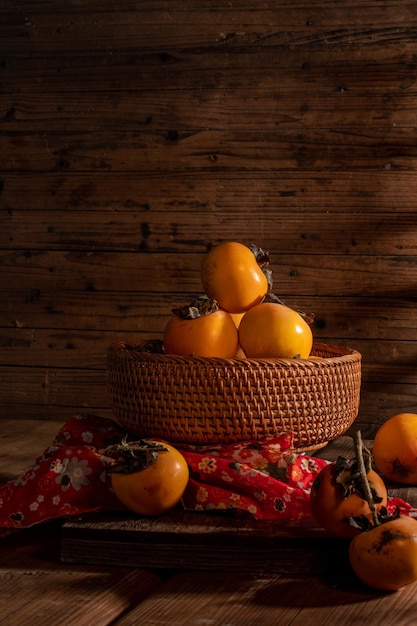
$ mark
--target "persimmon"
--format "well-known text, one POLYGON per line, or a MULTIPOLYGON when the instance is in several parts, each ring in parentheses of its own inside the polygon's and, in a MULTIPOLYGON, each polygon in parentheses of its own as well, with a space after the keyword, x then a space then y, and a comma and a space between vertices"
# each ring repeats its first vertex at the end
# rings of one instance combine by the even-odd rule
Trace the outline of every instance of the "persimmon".
POLYGON ((268 261, 258 262, 258 258, 254 250, 239 242, 229 241, 218 245, 208 252, 204 257, 201 268, 201 279, 204 291, 209 297, 218 301, 220 308, 232 313, 238 313, 246 311, 256 304, 262 301, 268 290, 268 280, 262 265, 267 265, 268 261))
POLYGON ((245 313, 239 325, 239 342, 245 354, 250 358, 307 358, 311 351, 313 343, 313 335, 309 325, 298 312, 285 305, 272 302, 263 302, 254 306, 245 313))
POLYGON ((203 296, 184 307, 172 310, 174 314, 166 323, 163 336, 163 343, 166 354, 186 356, 232 358, 236 353, 238 346, 238 333, 235 323, 229 313, 219 308, 217 302, 203 296))
MULTIPOLYGON (((358 526, 349 522, 355 518, 364 517, 368 520, 372 520, 372 512, 366 499, 366 495, 363 491, 361 480, 355 460, 348 460, 341 457, 336 461, 328 464, 320 471, 313 483, 310 495, 310 501, 313 514, 320 526, 335 536, 349 538, 361 532, 358 526)), ((373 493, 377 511, 387 505, 387 492, 385 484, 381 477, 372 468, 366 475, 373 493)))
POLYGON ((166 512, 175 507, 180 501, 188 483, 189 477, 188 465, 182 454, 175 448, 167 443, 149 440, 143 440, 133 443, 124 442, 116 447, 118 458, 114 465, 110 466, 111 484, 114 492, 119 501, 127 508, 136 513, 147 516, 155 516, 166 512))
POLYGON ((399 413, 390 418, 380 426, 374 438, 373 451, 373 455, 376 467, 385 478, 398 483, 412 485, 417 485, 417 414, 411 413, 399 413))
POLYGON ((417 581, 417 521, 410 517, 401 515, 393 519, 379 524, 356 535, 349 544, 349 559, 353 570, 360 580, 372 588, 383 590, 397 590, 407 585, 417 581))

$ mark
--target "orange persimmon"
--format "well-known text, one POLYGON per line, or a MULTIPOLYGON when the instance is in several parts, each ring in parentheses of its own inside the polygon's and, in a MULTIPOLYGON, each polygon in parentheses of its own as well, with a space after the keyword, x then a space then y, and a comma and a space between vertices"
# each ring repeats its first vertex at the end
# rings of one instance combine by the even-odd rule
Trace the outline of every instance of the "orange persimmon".
POLYGON ((407 585, 417 581, 417 521, 409 516, 401 516, 375 526, 356 535, 349 544, 349 559, 353 570, 360 580, 370 587, 377 589, 395 591, 407 585))
POLYGON ((217 302, 205 297, 201 297, 185 307, 173 310, 174 314, 166 324, 163 336, 163 343, 166 353, 175 355, 205 357, 231 358, 235 355, 238 348, 238 331, 234 321, 229 313, 219 308, 217 302))
POLYGON ((399 413, 388 419, 378 430, 374 438, 373 451, 373 455, 376 467, 384 477, 394 482, 410 485, 417 485, 417 414, 411 413, 399 413))
POLYGON ((248 310, 243 317, 239 326, 239 343, 246 355, 250 358, 308 358, 313 344, 313 336, 310 326, 299 313, 285 305, 272 302, 262 302, 248 310))
POLYGON ((208 252, 204 257, 201 268, 201 279, 204 291, 211 298, 217 300, 221 308, 231 313, 238 313, 246 311, 256 304, 262 301, 268 290, 268 280, 258 261, 256 256, 250 247, 238 242, 228 241, 218 245, 208 252))
MULTIPOLYGON (((337 461, 330 463, 321 470, 314 481, 310 495, 310 501, 314 517, 321 527, 333 535, 347 538, 355 536, 361 530, 348 522, 352 518, 358 518, 363 516, 372 521, 372 515, 369 505, 361 491, 361 484, 359 480, 353 478, 356 474, 356 469, 352 462, 340 457, 337 461)), ((377 510, 387 505, 387 491, 383 480, 373 469, 367 473, 367 478, 373 491, 377 510)))

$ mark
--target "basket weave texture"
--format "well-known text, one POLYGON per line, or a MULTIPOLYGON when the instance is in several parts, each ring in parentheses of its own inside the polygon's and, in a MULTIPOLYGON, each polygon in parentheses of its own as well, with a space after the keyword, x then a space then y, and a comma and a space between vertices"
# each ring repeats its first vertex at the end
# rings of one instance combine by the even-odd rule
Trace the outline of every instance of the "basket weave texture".
POLYGON ((301 450, 317 449, 347 431, 356 418, 359 409, 361 376, 361 353, 349 348, 317 343, 313 346, 312 354, 323 358, 315 360, 289 359, 228 359, 187 357, 145 353, 126 343, 114 343, 108 348, 107 380, 110 405, 118 423, 131 434, 140 437, 159 437, 175 443, 206 444, 259 440, 289 431, 294 434, 294 448, 301 450))

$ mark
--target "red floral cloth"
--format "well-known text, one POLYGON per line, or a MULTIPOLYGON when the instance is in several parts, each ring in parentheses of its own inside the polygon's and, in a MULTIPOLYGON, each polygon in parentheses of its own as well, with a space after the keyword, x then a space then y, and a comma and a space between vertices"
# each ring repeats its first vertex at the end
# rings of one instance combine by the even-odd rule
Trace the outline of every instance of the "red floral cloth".
MULTIPOLYGON (((200 446, 174 444, 184 455, 190 470, 190 479, 181 505, 189 511, 208 511, 216 509, 241 509, 258 518, 294 523, 312 516, 309 499, 311 487, 315 477, 329 461, 292 452, 292 433, 284 433, 280 436, 257 442, 251 441, 228 445, 200 446)), ((96 416, 83 415, 74 417, 61 427, 51 445, 22 474, 0 486, 0 528, 25 528, 44 521, 90 512, 124 510, 111 489, 107 468, 115 459, 115 447, 126 436, 126 432, 112 420, 96 416)), ((402 513, 417 516, 417 511, 404 501, 396 498, 390 500, 390 507, 399 506, 402 513)))

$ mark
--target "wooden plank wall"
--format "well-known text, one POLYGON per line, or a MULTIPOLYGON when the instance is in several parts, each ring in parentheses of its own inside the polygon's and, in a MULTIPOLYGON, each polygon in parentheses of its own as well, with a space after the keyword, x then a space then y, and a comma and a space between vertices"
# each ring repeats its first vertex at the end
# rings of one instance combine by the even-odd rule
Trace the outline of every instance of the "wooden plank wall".
POLYGON ((316 313, 315 338, 356 348, 363 354, 363 385, 359 423, 376 425, 396 412, 417 409, 417 212, 417 2, 390 0, 281 0, 261 2, 254 0, 117 0, 3 0, 0 7, 0 203, 0 294, 0 410, 2 417, 64 419, 79 411, 109 414, 105 383, 106 348, 112 340, 159 337, 172 308, 200 292, 199 265, 207 249, 223 240, 253 241, 271 252, 275 291, 290 304, 316 313))

